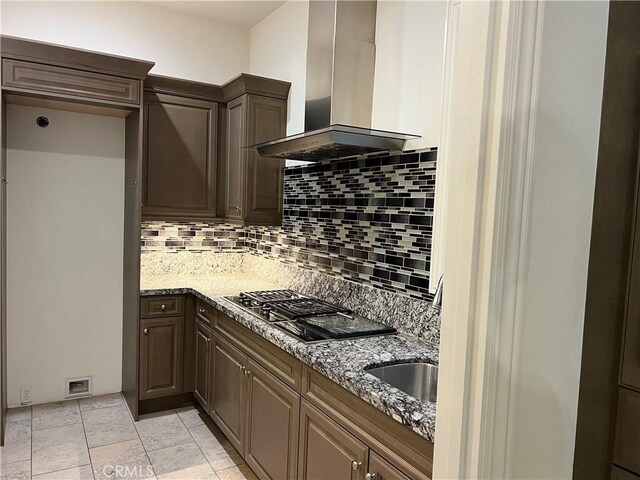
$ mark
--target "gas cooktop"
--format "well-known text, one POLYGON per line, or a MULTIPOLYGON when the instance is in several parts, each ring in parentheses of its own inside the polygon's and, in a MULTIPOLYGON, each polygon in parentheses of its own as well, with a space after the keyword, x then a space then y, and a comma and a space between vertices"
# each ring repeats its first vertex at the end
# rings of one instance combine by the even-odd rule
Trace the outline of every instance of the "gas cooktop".
POLYGON ((238 296, 224 297, 242 309, 261 319, 269 322, 280 329, 304 342, 316 342, 332 340, 382 335, 396 333, 396 329, 352 314, 349 309, 312 297, 306 296, 290 290, 270 290, 266 291, 243 292, 238 296))

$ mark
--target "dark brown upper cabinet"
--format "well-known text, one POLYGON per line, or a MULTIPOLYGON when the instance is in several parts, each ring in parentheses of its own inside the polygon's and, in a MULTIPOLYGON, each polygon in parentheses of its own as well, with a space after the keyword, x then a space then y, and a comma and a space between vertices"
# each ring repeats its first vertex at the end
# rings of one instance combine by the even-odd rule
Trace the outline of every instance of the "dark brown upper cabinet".
POLYGON ((216 102, 172 94, 158 93, 154 91, 145 91, 145 151, 143 169, 143 202, 142 212, 144 217, 173 218, 202 218, 211 219, 216 216, 217 135, 218 106, 216 102))
POLYGON ((226 119, 226 154, 224 159, 226 172, 224 190, 224 216, 228 221, 254 225, 281 225, 283 200, 284 172, 284 160, 261 158, 257 152, 246 147, 285 136, 286 132, 287 102, 284 100, 249 94, 245 94, 228 103, 226 119))
POLYGON ((3 85, 20 89, 41 92, 45 94, 56 94, 121 103, 138 105, 140 101, 140 81, 132 78, 125 78, 88 71, 84 71, 29 62, 9 59, 2 59, 3 85))
POLYGON ((282 216, 284 177, 284 160, 261 158, 256 151, 246 148, 258 143, 286 136, 287 102, 290 83, 243 74, 225 85, 223 89, 227 102, 226 107, 221 116, 224 127, 223 146, 220 164, 219 201, 219 214, 229 222, 250 225, 280 225, 282 216))
POLYGON ((221 86, 150 75, 145 82, 145 150, 143 172, 143 218, 216 219, 245 224, 266 225, 277 225, 281 223, 283 197, 283 161, 259 158, 256 152, 244 147, 285 136, 289 83, 243 74, 221 86))

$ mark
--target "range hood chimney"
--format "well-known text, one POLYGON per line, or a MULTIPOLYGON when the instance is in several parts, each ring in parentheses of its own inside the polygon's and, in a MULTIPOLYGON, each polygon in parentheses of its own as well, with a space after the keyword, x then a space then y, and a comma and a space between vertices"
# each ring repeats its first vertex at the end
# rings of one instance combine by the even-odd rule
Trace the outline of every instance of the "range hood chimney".
POLYGON ((406 141, 420 136, 389 132, 371 129, 375 64, 375 35, 377 2, 373 0, 310 0, 309 7, 305 116, 305 132, 254 146, 263 157, 315 161, 359 155, 398 151, 402 151, 406 141))

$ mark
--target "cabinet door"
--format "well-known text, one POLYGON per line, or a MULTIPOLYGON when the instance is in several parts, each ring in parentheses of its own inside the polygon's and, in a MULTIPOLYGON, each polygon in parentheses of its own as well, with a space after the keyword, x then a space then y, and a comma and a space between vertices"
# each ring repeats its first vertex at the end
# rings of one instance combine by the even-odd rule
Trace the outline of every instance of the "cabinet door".
MULTIPOLYGON (((253 224, 279 225, 282 219, 284 172, 285 160, 265 158, 260 157, 256 151, 247 151, 246 208, 245 222, 253 224)), ((286 136, 287 101, 250 95, 247 102, 247 146, 280 138, 286 136)))
POLYGON ((368 473, 367 480, 410 480, 410 478, 402 473, 395 467, 374 451, 370 451, 368 473))
POLYGON ((300 396, 269 372, 250 359, 248 360, 247 423, 245 461, 261 479, 296 480, 300 396))
POLYGON ((247 359, 245 354, 231 345, 216 334, 213 334, 212 367, 213 378, 211 392, 212 392, 211 411, 212 418, 224 433, 232 444, 240 453, 244 455, 245 411, 246 385, 244 372, 247 359))
POLYGON ((196 325, 195 358, 195 377, 194 394, 196 398, 205 410, 209 410, 210 382, 211 376, 210 372, 211 358, 211 330, 207 327, 197 320, 196 325))
POLYGON ((183 317, 169 317, 160 319, 144 319, 140 321, 140 399, 152 398, 182 393, 183 353, 183 317))
POLYGON ((145 150, 143 172, 143 216, 152 217, 178 217, 211 218, 216 217, 216 153, 217 103, 168 95, 145 93, 145 150))
POLYGON ((350 480, 363 479, 367 471, 368 447, 341 427, 339 425, 303 399, 301 408, 300 425, 300 450, 298 472, 298 478, 308 480, 350 480))
POLYGON ((244 148, 246 144, 246 96, 242 96, 228 103, 227 108, 226 155, 225 159, 226 165, 225 191, 225 218, 241 220, 244 212, 245 182, 245 168, 247 152, 244 148))

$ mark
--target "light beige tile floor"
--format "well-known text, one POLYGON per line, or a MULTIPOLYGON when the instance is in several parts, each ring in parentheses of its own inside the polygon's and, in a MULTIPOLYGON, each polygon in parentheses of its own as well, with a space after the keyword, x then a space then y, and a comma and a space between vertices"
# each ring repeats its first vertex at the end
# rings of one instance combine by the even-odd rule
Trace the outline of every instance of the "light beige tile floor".
POLYGON ((238 453, 206 414, 200 408, 185 408, 146 416, 134 423, 120 393, 8 410, 6 445, 0 448, 0 480, 42 480, 51 479, 74 480, 138 479, 179 480, 195 479, 208 480, 256 480, 255 476, 238 453))

